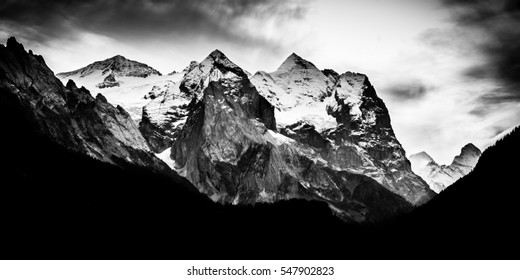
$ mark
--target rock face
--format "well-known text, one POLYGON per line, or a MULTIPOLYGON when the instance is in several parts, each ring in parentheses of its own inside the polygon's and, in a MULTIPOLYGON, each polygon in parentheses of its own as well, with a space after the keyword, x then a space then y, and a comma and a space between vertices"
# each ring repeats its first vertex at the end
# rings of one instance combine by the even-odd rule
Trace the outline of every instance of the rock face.
POLYGON ((349 73, 327 76, 313 65, 294 54, 290 56, 274 74, 259 72, 250 79, 245 72, 217 50, 184 76, 179 85, 179 92, 192 99, 186 108, 187 119, 173 142, 171 153, 177 171, 215 201, 238 204, 274 201, 293 198, 301 198, 326 201, 339 216, 350 221, 374 221, 392 217, 428 200, 433 194, 423 180, 412 172, 404 151, 396 139, 391 128, 387 110, 364 75, 349 73), (283 122, 277 127, 279 112, 289 112, 283 122))
POLYGON ((412 172, 409 161, 405 158, 405 152, 393 133, 387 108, 377 95, 367 76, 362 74, 347 72, 340 75, 332 70, 320 71, 316 66, 293 53, 282 64, 274 73, 257 72, 250 80, 258 88, 259 92, 272 102, 276 108, 276 119, 282 133, 286 136, 308 145, 332 168, 365 175, 375 180, 389 190, 401 196, 414 205, 421 204, 434 196, 423 180, 412 172))
POLYGON ((78 88, 72 80, 65 86, 57 79, 45 63, 42 57, 25 51, 24 47, 13 38, 9 38, 6 45, 0 45, 0 90, 13 101, 9 104, 2 104, 2 106, 19 106, 33 125, 35 131, 72 150, 81 152, 99 160, 116 164, 120 161, 124 161, 135 164, 160 169, 164 169, 165 165, 151 154, 145 141, 127 112, 121 106, 113 107, 101 94, 94 98, 86 88, 78 88))
POLYGON ((410 160, 412 165, 412 170, 426 181, 432 190, 438 193, 442 191, 459 179, 469 173, 476 165, 481 154, 481 152, 477 147, 470 143, 462 148, 460 154, 455 157, 450 165, 439 165, 425 152, 418 153, 410 156, 410 160))
MULTIPOLYGON (((189 112, 189 108, 195 106, 196 103, 202 99, 204 89, 207 88, 210 82, 236 75, 247 75, 249 74, 229 61, 222 52, 216 49, 213 53, 200 63, 193 61, 181 72, 183 76, 177 83, 173 84, 160 93, 156 98, 148 103, 143 109, 142 119, 140 125, 140 130, 148 142, 152 150, 156 153, 161 153, 168 149, 171 145, 179 136, 181 130, 186 122, 189 112)), ((274 116, 271 121, 274 122, 274 116)))
POLYGON ((186 121, 189 106, 192 100, 192 95, 180 91, 178 83, 171 83, 166 86, 161 88, 154 95, 155 97, 142 108, 142 116, 139 128, 142 134, 145 138, 151 149, 156 153, 162 153, 172 145, 173 141, 177 137, 178 133, 184 125, 186 121))
POLYGON ((100 88, 100 89, 104 88, 117 87, 115 86, 119 87, 120 83, 118 81, 117 82, 113 73, 110 73, 109 75, 105 77, 102 83, 96 85, 96 87, 100 88))

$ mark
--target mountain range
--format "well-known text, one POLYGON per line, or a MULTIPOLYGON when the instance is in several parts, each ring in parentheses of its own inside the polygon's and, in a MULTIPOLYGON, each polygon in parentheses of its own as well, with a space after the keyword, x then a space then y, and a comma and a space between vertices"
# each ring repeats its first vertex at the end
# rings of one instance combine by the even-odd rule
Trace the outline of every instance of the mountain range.
MULTIPOLYGON (((170 259, 174 258, 205 259, 267 259, 347 259, 518 258, 520 244, 515 220, 518 215, 515 163, 503 159, 519 157, 519 129, 515 130, 482 153, 474 169, 435 197, 425 181, 411 171, 410 164, 392 132, 388 113, 366 76, 349 72, 339 75, 331 70, 320 71, 330 81, 328 90, 307 97, 305 88, 292 92, 296 84, 303 88, 323 83, 311 63, 292 55, 278 73, 249 74, 230 62, 221 52, 214 52, 199 64, 179 75, 182 79, 172 83, 172 91, 191 95, 184 122, 170 146, 160 153, 153 151, 123 106, 113 106, 102 96, 67 80, 64 86, 46 65, 43 58, 28 51, 11 37, 5 46, 0 44, 0 124, 5 134, 0 139, 4 163, 0 169, 5 184, 0 189, 0 219, 3 225, 1 236, 5 243, 0 252, 1 258, 20 259, 101 259, 170 259), (336 120, 336 127, 327 122, 312 123, 303 116, 292 125, 277 121, 277 111, 323 106, 336 120), (292 97, 294 106, 269 101, 270 96, 252 81, 254 75, 273 78, 272 86, 292 97), (343 151, 352 148, 349 157, 335 158, 327 153, 343 151), (297 70, 308 79, 290 79, 297 70), (287 185, 276 183, 279 177, 286 178, 287 185), (342 161, 360 155, 361 161, 342 161), (409 179, 422 188, 409 187, 409 179), (426 198, 413 201, 423 191, 426 198), (342 196, 328 182, 335 182, 342 196), (341 220, 362 221, 366 223, 346 223, 341 220), (272 201, 266 194, 277 195, 272 201), (291 180, 302 180, 292 186, 291 180)), ((169 91, 156 91, 156 98, 164 98, 169 91)), ((466 156, 461 156, 455 162, 466 164, 466 156)), ((157 75, 136 78, 145 80, 157 75)))
POLYGON ((422 152, 409 156, 412 166, 412 170, 427 182, 431 189, 437 193, 442 191, 462 177, 468 174, 476 165, 481 154, 481 152, 477 147, 470 143, 462 147, 460 154, 455 157, 450 165, 440 165, 433 160, 426 152, 422 152))
MULTIPOLYGON (((132 88, 138 88, 146 84, 149 91, 124 90, 124 83, 119 83, 120 91, 116 94, 106 91, 107 99, 112 98, 124 106, 124 95, 140 96, 140 102, 147 103, 142 109, 139 127, 150 148, 177 172, 186 178, 200 191, 216 202, 237 204, 267 202, 296 198, 327 201, 335 214, 348 221, 375 221, 395 216, 429 200, 434 194, 423 180, 412 172, 404 151, 393 132, 388 111, 366 75, 349 72, 340 75, 332 70, 320 70, 310 62, 292 53, 274 73, 258 72, 252 76, 230 60, 217 49, 199 63, 193 62, 183 71, 167 77, 152 74, 148 77, 133 77, 132 88)), ((80 83, 90 82, 92 92, 102 90, 99 81, 110 76, 116 57, 89 65, 78 70, 56 75, 65 79, 76 77, 80 83)), ((137 62, 131 69, 142 69, 138 72, 146 72, 150 68, 137 62)), ((118 71, 119 79, 123 82, 124 72, 118 71)), ((133 105, 127 104, 130 111, 133 105)))

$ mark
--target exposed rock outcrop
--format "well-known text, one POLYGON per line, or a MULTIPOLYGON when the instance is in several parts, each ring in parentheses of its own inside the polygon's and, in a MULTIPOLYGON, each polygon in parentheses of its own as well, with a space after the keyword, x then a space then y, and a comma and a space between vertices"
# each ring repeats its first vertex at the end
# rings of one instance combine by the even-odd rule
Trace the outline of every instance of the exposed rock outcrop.
POLYGON ((124 161, 139 165, 162 170, 167 167, 151 153, 144 139, 127 112, 120 106, 114 107, 100 94, 94 99, 86 88, 78 88, 72 80, 65 86, 57 79, 41 57, 25 51, 24 47, 13 38, 9 38, 6 45, 0 45, 0 89, 3 94, 14 96, 18 102, 9 106, 19 106, 33 125, 35 131, 72 150, 81 152, 99 160, 116 164, 120 161, 124 161))

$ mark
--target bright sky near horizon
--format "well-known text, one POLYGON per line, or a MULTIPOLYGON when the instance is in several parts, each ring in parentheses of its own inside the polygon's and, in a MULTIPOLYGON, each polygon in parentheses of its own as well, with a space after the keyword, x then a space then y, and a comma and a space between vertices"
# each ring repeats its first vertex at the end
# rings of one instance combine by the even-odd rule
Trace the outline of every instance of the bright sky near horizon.
POLYGON ((518 40, 519 33, 513 30, 518 22, 518 6, 507 0, 498 1, 496 6, 484 5, 483 1, 443 0, 420 1, 408 0, 299 0, 285 1, 263 0, 166 1, 162 0, 134 0, 122 2, 103 0, 84 1, 80 4, 72 4, 68 1, 8 1, 0 5, 0 38, 4 43, 8 36, 14 36, 28 48, 42 55, 55 73, 74 70, 118 54, 148 64, 165 74, 175 70, 182 70, 192 60, 202 61, 213 49, 219 49, 237 64, 252 73, 260 70, 273 71, 293 52, 312 62, 320 69, 331 68, 338 72, 353 71, 367 74, 389 109, 395 133, 409 155, 426 150, 437 162, 448 164, 466 143, 472 142, 482 149, 495 141, 497 137, 520 123, 520 98, 516 80, 518 68, 516 52, 519 44, 504 35, 518 40))

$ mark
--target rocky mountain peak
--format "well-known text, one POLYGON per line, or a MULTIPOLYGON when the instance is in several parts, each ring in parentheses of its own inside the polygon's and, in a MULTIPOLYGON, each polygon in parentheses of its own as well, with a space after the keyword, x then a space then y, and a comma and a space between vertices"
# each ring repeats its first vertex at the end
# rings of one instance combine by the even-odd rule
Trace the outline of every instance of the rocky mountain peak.
POLYGON ((467 143, 461 150, 461 155, 470 154, 476 154, 480 155, 482 151, 473 144, 471 143, 467 143))
MULTIPOLYGON (((318 69, 315 65, 308 61, 293 53, 283 62, 277 70, 269 74, 271 78, 262 77, 257 76, 254 80, 255 86, 259 87, 261 92, 265 92, 265 96, 271 101, 278 100, 281 102, 274 102, 278 109, 285 112, 290 109, 302 106, 312 107, 316 104, 321 103, 328 97, 332 96, 333 86, 334 83, 318 69), (269 96, 271 92, 276 93, 277 98, 273 98, 269 96)), ((324 118, 320 118, 319 123, 328 123, 328 126, 333 125, 334 121, 332 117, 328 116, 324 116, 324 118)), ((289 122, 293 123, 291 113, 285 115, 290 119, 289 122)), ((309 119, 316 119, 314 114, 308 118, 309 119)), ((279 117, 285 119, 284 115, 279 117)))
POLYGON ((78 88, 75 82, 71 79, 69 79, 68 82, 67 82, 65 87, 70 90, 74 90, 78 89, 78 88))
POLYGON ((113 75, 119 77, 138 77, 145 78, 151 75, 156 75, 161 76, 162 74, 155 69, 143 63, 128 59, 121 55, 117 55, 101 61, 97 61, 82 68, 68 72, 58 73, 57 76, 62 79, 67 78, 79 79, 87 77, 91 75, 102 75, 100 76, 113 75))
POLYGON ((158 75, 162 74, 158 71, 143 63, 128 59, 121 55, 117 55, 104 61, 107 68, 117 75, 145 77, 153 74, 158 75))
POLYGON ((452 165, 458 165, 469 166, 474 167, 476 164, 481 154, 481 151, 476 146, 471 143, 469 143, 462 148, 460 154, 455 157, 452 163, 452 165))
POLYGON ((409 158, 409 159, 411 163, 412 171, 417 174, 420 174, 423 169, 430 164, 436 164, 434 160, 429 154, 424 151, 422 151, 422 152, 414 154, 412 154, 409 158))
POLYGON ((209 86, 210 81, 217 81, 223 79, 235 81, 244 80, 248 81, 247 74, 244 70, 234 63, 219 50, 215 50, 208 55, 201 63, 193 67, 190 71, 186 73, 180 84, 181 91, 189 95, 195 95, 198 99, 202 98, 202 91, 209 86))
POLYGON ((329 78, 332 83, 335 84, 338 80, 340 75, 335 71, 331 69, 325 69, 321 71, 325 76, 329 78))
POLYGON ((352 72, 346 72, 342 74, 341 74, 338 79, 342 82, 341 86, 345 88, 346 87, 350 89, 348 91, 352 94, 360 95, 368 93, 369 92, 365 92, 365 89, 370 86, 371 86, 370 82, 368 81, 368 77, 364 74, 352 72))
POLYGON ((479 158, 480 158, 481 152, 477 147, 470 143, 462 147, 460 154, 455 157, 450 165, 439 165, 425 152, 418 153, 410 156, 410 161, 412 166, 412 170, 426 181, 432 190, 438 193, 440 192, 452 184, 460 178, 468 174, 474 167, 477 163, 479 158))
POLYGON ((220 59, 226 60, 227 58, 225 54, 219 50, 217 49, 216 49, 210 53, 209 56, 210 57, 214 59, 215 60, 222 60, 220 59))
POLYGON ((17 41, 15 37, 9 37, 6 43, 6 47, 12 51, 21 50, 21 51, 25 51, 25 50, 22 44, 17 41))
POLYGON ((223 53, 217 49, 212 52, 202 61, 200 65, 206 70, 210 70, 210 68, 218 68, 222 72, 232 72, 240 76, 245 75, 245 71, 238 66, 234 63, 223 53))
POLYGON ((110 58, 109 59, 109 60, 118 61, 130 61, 123 56, 121 55, 115 55, 114 57, 110 58))
POLYGON ((295 53, 292 53, 279 67, 276 71, 277 72, 290 72, 296 70, 314 70, 322 72, 313 64, 313 63, 304 59, 295 53))
MULTIPOLYGON (((23 45, 17 41, 15 37, 9 37, 7 41, 5 47, 13 54, 17 54, 15 55, 19 58, 26 57, 27 59, 27 53, 23 45)), ((32 50, 29 50, 28 53, 30 56, 30 58, 34 58, 35 59, 41 64, 45 64, 45 62, 42 56, 33 54, 32 50)), ((4 44, 0 46, 4 47, 4 44)))

